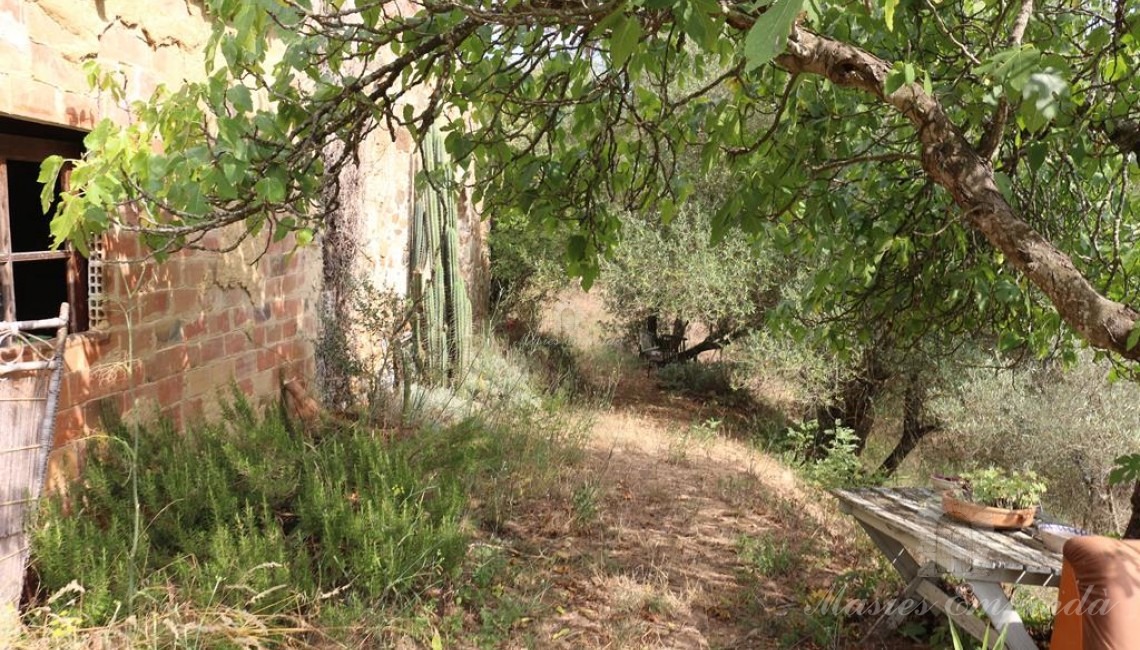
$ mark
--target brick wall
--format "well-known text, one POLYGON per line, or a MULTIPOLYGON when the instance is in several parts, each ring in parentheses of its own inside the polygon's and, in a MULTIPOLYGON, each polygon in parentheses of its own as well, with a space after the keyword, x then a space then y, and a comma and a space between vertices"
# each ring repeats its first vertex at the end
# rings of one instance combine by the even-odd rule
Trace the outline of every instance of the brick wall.
POLYGON ((129 100, 149 97, 159 83, 174 84, 201 76, 201 51, 211 31, 199 5, 191 0, 0 0, 0 113, 53 124, 89 129, 100 117, 126 118, 125 108, 88 89, 81 63, 92 59, 122 74, 129 100))
MULTIPOLYGON (((288 240, 264 250, 264 241, 251 242, 226 255, 185 251, 160 264, 147 261, 133 236, 114 233, 107 238, 104 271, 106 324, 97 331, 69 336, 65 352, 66 368, 57 423, 56 451, 52 463, 54 477, 74 466, 81 446, 69 444, 98 426, 99 411, 105 403, 130 420, 144 421, 161 414, 177 423, 217 413, 217 395, 233 382, 254 399, 277 396, 279 376, 311 378, 313 371, 313 342, 317 333, 315 298, 320 280, 321 256, 316 246, 294 252, 288 240)), ((109 97, 89 90, 82 69, 83 60, 94 59, 123 75, 129 100, 148 97, 159 83, 176 84, 201 75, 202 49, 210 30, 196 2, 183 0, 0 0, 0 114, 35 122, 89 130, 100 118, 127 119, 127 111, 109 97)))
POLYGON ((315 299, 319 278, 319 252, 311 247, 293 252, 286 246, 275 246, 263 255, 261 242, 252 242, 227 255, 195 252, 180 253, 161 264, 135 261, 140 253, 133 237, 109 237, 104 274, 108 299, 104 302, 107 322, 100 330, 69 337, 65 353, 66 366, 57 425, 57 461, 72 464, 79 449, 66 444, 98 424, 100 409, 107 404, 130 421, 148 421, 160 415, 178 424, 199 417, 211 418, 217 414, 219 393, 224 394, 233 383, 253 398, 276 397, 281 378, 310 378, 313 374, 313 340, 316 335, 315 299))
MULTIPOLYGON (((110 235, 105 269, 107 325, 99 331, 69 337, 53 474, 74 464, 79 446, 67 444, 97 426, 100 405, 107 403, 131 420, 145 420, 159 413, 179 422, 216 413, 215 394, 233 381, 255 399, 276 396, 278 376, 312 378, 323 262, 318 245, 293 252, 289 240, 264 250, 264 242, 252 242, 227 255, 184 252, 159 265, 146 261, 132 236, 110 235)), ((92 58, 126 79, 127 102, 149 97, 160 83, 172 85, 201 77, 201 52, 211 30, 196 0, 0 0, 0 115, 86 130, 105 117, 120 121, 130 118, 128 112, 111 98, 88 89, 81 63, 92 58)), ((394 140, 381 130, 372 134, 363 148, 361 168, 354 171, 360 192, 349 208, 359 225, 353 273, 377 286, 405 292, 413 144, 404 132, 394 140)), ((477 315, 485 313, 487 276, 486 226, 465 201, 460 234, 465 254, 463 262, 477 315)))

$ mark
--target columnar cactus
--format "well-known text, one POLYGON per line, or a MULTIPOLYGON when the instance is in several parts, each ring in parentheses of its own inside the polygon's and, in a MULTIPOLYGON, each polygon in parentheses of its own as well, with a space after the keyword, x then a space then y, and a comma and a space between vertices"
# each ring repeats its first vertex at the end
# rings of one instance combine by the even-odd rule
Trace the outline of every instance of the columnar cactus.
POLYGON ((411 233, 409 268, 409 292, 418 312, 413 324, 413 335, 417 364, 423 376, 431 381, 442 381, 455 378, 468 363, 472 325, 472 310, 459 262, 458 211, 452 187, 453 171, 444 147, 442 134, 434 127, 423 142, 424 177, 415 195, 411 233))

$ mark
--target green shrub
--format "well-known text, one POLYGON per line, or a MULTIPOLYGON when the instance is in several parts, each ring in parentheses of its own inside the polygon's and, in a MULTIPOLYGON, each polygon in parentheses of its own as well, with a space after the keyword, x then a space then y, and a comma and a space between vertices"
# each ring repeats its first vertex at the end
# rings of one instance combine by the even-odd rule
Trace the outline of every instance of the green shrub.
POLYGON ((778 578, 789 574, 800 566, 801 550, 792 548, 786 540, 780 540, 768 532, 758 537, 740 535, 737 541, 738 556, 747 574, 754 577, 778 578))
POLYGON ((800 469, 808 479, 824 487, 845 487, 874 483, 878 479, 866 471, 860 459, 858 437, 851 429, 841 426, 820 432, 818 421, 811 420, 788 429, 783 439, 777 442, 777 449, 782 452, 786 461, 800 469), (817 452, 820 440, 826 440, 821 454, 817 452))
POLYGON ((762 329, 734 341, 731 353, 739 375, 747 378, 748 386, 789 414, 805 414, 815 405, 833 398, 839 378, 844 372, 844 368, 836 359, 834 354, 827 353, 818 346, 813 347, 809 341, 795 339, 780 330, 762 329))
POLYGON ((932 402, 932 413, 945 424, 943 431, 932 435, 918 448, 917 467, 911 471, 923 476, 932 471, 955 473, 989 465, 1033 470, 1050 487, 1041 504, 1052 514, 1072 524, 1102 532, 1121 532, 1128 515, 1129 485, 1110 488, 1106 481, 1117 457, 1140 450, 1140 386, 1130 381, 1109 382, 1110 365, 1083 355, 1075 366, 1066 369, 1055 364, 1036 364, 1032 367, 1010 370, 976 368, 962 373, 957 384, 932 402))
POLYGON ((738 397, 739 389, 735 382, 733 365, 725 362, 692 362, 690 363, 674 363, 663 366, 657 371, 657 379, 660 385, 667 390, 705 397, 738 397))
POLYGON ((998 508, 1021 509, 1037 507, 1041 497, 1046 491, 1046 484, 1039 479, 1036 473, 1031 470, 1007 472, 994 467, 990 467, 962 474, 969 482, 968 496, 975 502, 998 508))
POLYGON ((541 306, 554 291, 567 283, 567 276, 561 262, 565 249, 566 233, 535 226, 527 215, 513 212, 498 214, 491 224, 489 239, 492 283, 491 294, 493 305, 497 313, 514 316, 521 319, 526 329, 533 330, 538 320, 541 306))
POLYGON ((555 471, 566 459, 561 434, 540 435, 551 425, 539 411, 528 427, 510 419, 468 419, 449 426, 432 426, 395 443, 367 429, 347 426, 304 434, 293 433, 273 407, 259 414, 239 395, 234 395, 221 424, 193 426, 181 433, 164 424, 139 431, 111 422, 103 445, 91 454, 82 482, 73 485, 66 500, 48 500, 34 534, 33 558, 44 597, 75 581, 85 588, 70 604, 85 623, 97 625, 156 607, 172 597, 201 606, 244 607, 265 614, 285 614, 333 594, 344 603, 400 602, 453 580, 462 568, 470 533, 464 521, 471 515, 504 519, 527 485, 539 484, 536 471, 521 477, 525 468, 540 467, 555 471), (477 491, 491 502, 474 512, 466 496, 477 491))
POLYGON ((713 227, 716 199, 708 198, 694 197, 668 225, 653 217, 631 214, 622 219, 621 240, 601 268, 606 289, 603 295, 607 309, 628 332, 636 332, 649 314, 659 314, 662 323, 671 323, 674 318, 704 325, 716 337, 757 327, 766 309, 775 302, 781 273, 768 251, 761 250, 743 232, 731 231, 714 243, 710 237, 713 227))
POLYGON ((536 332, 527 335, 513 345, 513 351, 522 356, 531 375, 541 379, 546 389, 552 392, 562 389, 577 393, 589 387, 580 370, 577 356, 571 343, 565 338, 545 333, 536 332))

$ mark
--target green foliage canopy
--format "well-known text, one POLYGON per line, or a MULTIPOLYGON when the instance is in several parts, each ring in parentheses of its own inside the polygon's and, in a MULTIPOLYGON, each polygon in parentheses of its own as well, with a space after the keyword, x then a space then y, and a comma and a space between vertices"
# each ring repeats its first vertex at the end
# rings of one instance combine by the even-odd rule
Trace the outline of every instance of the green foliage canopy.
MULTIPOLYGON (((523 213, 534 223, 565 222, 575 226, 565 248, 570 270, 589 283, 618 234, 620 211, 651 212, 669 221, 693 193, 694 174, 716 169, 732 178, 711 224, 715 238, 735 227, 824 267, 814 295, 823 313, 858 308, 868 314, 914 314, 897 325, 908 336, 932 326, 966 328, 981 317, 1009 333, 1004 344, 1046 350, 1071 328, 1095 346, 1137 357, 1136 270, 1136 168, 1128 157, 1140 148, 1140 82, 1134 70, 1140 50, 1140 14, 1125 2, 888 0, 881 4, 794 0, 718 3, 711 0, 617 0, 572 3, 559 0, 427 0, 405 3, 329 1, 319 11, 308 0, 207 0, 217 25, 207 55, 208 77, 135 106, 136 120, 125 127, 102 122, 88 138, 89 155, 73 170, 72 187, 53 223, 55 238, 79 243, 123 219, 121 205, 133 201, 141 215, 122 226, 143 231, 156 251, 206 244, 205 232, 237 223, 239 235, 310 240, 335 202, 339 173, 368 132, 406 128, 417 135, 442 122, 450 154, 474 168, 473 195, 490 214, 523 213), (689 156, 701 162, 692 174, 679 162, 689 156)), ((115 93, 115 80, 92 71, 97 83, 115 93)))

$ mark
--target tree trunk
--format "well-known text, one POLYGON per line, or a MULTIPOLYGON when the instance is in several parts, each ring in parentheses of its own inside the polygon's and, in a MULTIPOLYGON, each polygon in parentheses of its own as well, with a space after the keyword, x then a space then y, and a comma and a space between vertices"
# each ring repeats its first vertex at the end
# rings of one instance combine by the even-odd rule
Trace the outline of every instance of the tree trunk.
POLYGON ((706 338, 699 343, 687 348, 675 356, 673 360, 681 362, 693 360, 700 354, 704 352, 722 349, 724 344, 721 339, 706 338))
MULTIPOLYGON (((1134 308, 1101 295, 1073 264, 1072 259, 1020 218, 998 190, 990 161, 976 151, 947 116, 940 103, 917 83, 906 84, 888 95, 884 86, 891 64, 855 46, 815 35, 796 25, 791 34, 786 51, 776 59, 777 64, 789 72, 821 75, 838 85, 868 93, 898 111, 915 126, 921 146, 922 166, 929 177, 947 190, 962 211, 965 222, 978 231, 1017 269, 1047 296, 1063 320, 1094 347, 1110 351, 1130 360, 1140 360, 1140 346, 1129 347, 1128 340, 1140 317, 1134 308)), ((1131 516, 1126 536, 1140 538, 1140 483, 1134 488, 1131 516)), ((729 20, 736 24, 741 20, 735 16, 729 20)))
POLYGON ((1131 515, 1123 535, 1123 539, 1140 539, 1140 480, 1134 484, 1134 487, 1130 502, 1132 510, 1131 515))
MULTIPOLYGON (((352 405, 352 369, 356 364, 356 350, 349 324, 355 321, 353 303, 360 256, 359 252, 363 225, 360 199, 363 188, 360 170, 350 162, 340 171, 339 192, 327 194, 324 198, 327 212, 321 241, 322 257, 322 288, 319 307, 320 323, 316 359, 317 382, 323 401, 337 411, 348 411, 352 405)), ((340 155, 341 145, 334 145, 327 154, 330 160, 340 155)))
POLYGON ((894 448, 881 465, 878 472, 886 476, 890 476, 894 474, 902 463, 926 435, 941 428, 935 423, 922 423, 926 400, 926 387, 921 381, 917 372, 912 372, 908 377, 904 401, 902 431, 900 439, 894 448))
POLYGON ((858 439, 858 453, 862 453, 874 424, 874 404, 890 374, 882 365, 878 348, 870 347, 864 353, 860 368, 856 371, 855 375, 845 380, 832 403, 817 409, 818 430, 813 453, 821 455, 834 437, 834 430, 840 425, 852 430, 858 439))

